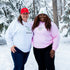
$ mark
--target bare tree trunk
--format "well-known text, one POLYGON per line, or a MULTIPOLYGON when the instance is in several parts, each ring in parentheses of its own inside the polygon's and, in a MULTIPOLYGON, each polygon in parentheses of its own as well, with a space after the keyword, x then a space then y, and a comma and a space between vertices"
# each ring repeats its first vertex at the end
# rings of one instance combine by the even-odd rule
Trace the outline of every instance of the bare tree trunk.
POLYGON ((60 6, 61 14, 59 15, 62 15, 62 0, 60 0, 60 6))
POLYGON ((64 9, 65 11, 66 0, 64 0, 64 9))
POLYGON ((35 0, 33 0, 33 3, 34 15, 33 17, 35 18, 35 0))
POLYGON ((58 18, 57 7, 57 0, 52 0, 53 10, 53 12, 54 22, 54 24, 55 22, 58 27, 59 29, 58 18))
POLYGON ((63 12, 63 8, 62 5, 63 7, 62 0, 58 0, 57 4, 58 2, 58 12, 59 10, 58 16, 58 20, 61 20, 61 17, 63 12))

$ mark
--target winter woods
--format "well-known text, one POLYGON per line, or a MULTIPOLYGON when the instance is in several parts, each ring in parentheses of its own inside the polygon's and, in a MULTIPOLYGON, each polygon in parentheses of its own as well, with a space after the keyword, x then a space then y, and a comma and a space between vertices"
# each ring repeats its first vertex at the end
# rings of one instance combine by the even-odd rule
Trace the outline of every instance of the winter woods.
POLYGON ((69 9, 70 5, 69 6, 70 2, 69 0, 0 0, 0 34, 4 34, 7 28, 14 18, 15 20, 16 16, 17 18, 20 12, 20 9, 24 7, 27 7, 28 8, 30 12, 29 19, 34 20, 35 17, 38 13, 41 7, 46 7, 46 11, 48 15, 51 19, 53 21, 57 24, 58 28, 59 26, 59 21, 61 21, 66 24, 67 23, 69 27, 70 22, 69 24, 70 18, 70 7, 69 9))

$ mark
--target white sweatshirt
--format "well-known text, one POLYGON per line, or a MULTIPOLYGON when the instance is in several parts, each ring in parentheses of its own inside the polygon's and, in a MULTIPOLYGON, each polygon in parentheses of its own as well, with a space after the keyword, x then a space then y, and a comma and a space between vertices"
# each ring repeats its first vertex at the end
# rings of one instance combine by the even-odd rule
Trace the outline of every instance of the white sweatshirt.
POLYGON ((8 46, 11 47, 14 45, 22 51, 25 52, 29 52, 31 47, 32 34, 31 27, 30 23, 22 21, 23 22, 23 26, 17 19, 13 21, 9 26, 6 32, 6 35, 5 36, 8 46))

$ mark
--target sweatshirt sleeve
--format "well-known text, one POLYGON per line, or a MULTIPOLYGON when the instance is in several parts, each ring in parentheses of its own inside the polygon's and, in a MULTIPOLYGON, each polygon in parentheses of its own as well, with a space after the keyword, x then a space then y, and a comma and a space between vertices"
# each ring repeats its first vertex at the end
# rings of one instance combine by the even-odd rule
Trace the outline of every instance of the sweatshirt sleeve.
POLYGON ((31 28, 31 30, 34 22, 34 21, 32 21, 30 22, 31 28))
POLYGON ((33 43, 33 34, 34 36, 32 29, 32 28, 34 21, 32 21, 30 22, 32 34, 32 45, 33 43))
POLYGON ((59 41, 60 37, 58 28, 55 23, 52 23, 51 31, 52 35, 53 45, 52 46, 52 50, 56 50, 57 49, 59 45, 59 41))
POLYGON ((11 47, 14 45, 13 42, 13 32, 14 26, 13 21, 9 26, 7 30, 6 31, 5 38, 8 46, 11 47))

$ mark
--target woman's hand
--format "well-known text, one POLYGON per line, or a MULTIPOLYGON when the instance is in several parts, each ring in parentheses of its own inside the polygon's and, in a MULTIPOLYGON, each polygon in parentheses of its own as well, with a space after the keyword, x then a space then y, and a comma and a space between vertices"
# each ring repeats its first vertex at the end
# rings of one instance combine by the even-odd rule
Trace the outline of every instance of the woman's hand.
POLYGON ((13 45, 11 48, 11 50, 14 54, 16 52, 15 47, 17 46, 13 45))
POLYGON ((52 50, 50 52, 50 57, 53 58, 55 54, 55 52, 56 51, 52 50))

